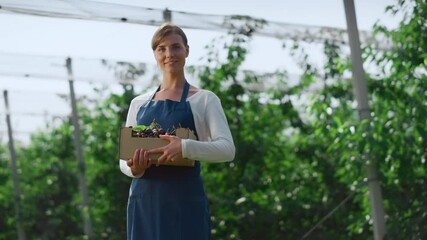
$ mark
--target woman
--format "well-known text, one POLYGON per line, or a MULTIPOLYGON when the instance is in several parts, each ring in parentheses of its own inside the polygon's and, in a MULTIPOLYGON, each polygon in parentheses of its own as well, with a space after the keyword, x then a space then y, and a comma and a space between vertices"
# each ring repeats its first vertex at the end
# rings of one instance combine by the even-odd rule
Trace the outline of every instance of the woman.
POLYGON ((182 127, 192 129, 199 140, 183 139, 170 135, 162 135, 161 138, 170 142, 165 147, 149 150, 137 149, 130 160, 120 160, 120 167, 122 172, 133 179, 131 184, 128 203, 127 222, 127 233, 128 239, 159 240, 201 240, 210 239, 210 216, 208 203, 200 172, 200 161, 213 162, 225 162, 234 160, 235 148, 226 118, 219 99, 214 93, 190 85, 185 78, 184 69, 185 63, 189 53, 189 48, 186 35, 180 27, 165 22, 155 33, 151 43, 155 58, 163 74, 161 84, 157 91, 136 97, 131 103, 126 122, 126 126, 149 125, 154 119, 164 129, 171 129, 175 127, 182 127), (161 163, 180 161, 184 158, 195 160, 195 167, 166 166, 161 163), (150 154, 161 154, 154 166, 150 158, 150 154))

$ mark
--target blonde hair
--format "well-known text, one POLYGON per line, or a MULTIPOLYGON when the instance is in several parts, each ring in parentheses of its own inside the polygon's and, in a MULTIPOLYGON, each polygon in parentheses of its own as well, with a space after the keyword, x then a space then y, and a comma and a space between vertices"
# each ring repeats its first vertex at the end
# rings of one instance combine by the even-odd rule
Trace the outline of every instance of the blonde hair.
POLYGON ((182 39, 185 46, 188 46, 188 41, 186 35, 183 30, 179 27, 169 22, 166 22, 159 27, 154 34, 152 38, 151 45, 153 51, 156 49, 159 44, 163 39, 165 37, 171 34, 178 34, 182 39))

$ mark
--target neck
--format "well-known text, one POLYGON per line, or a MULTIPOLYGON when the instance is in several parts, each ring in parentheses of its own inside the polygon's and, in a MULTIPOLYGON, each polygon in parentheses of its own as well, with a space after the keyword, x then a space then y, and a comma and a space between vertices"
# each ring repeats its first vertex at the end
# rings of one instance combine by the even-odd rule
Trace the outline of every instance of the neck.
POLYGON ((175 77, 177 76, 163 76, 163 79, 161 83, 161 90, 172 89, 183 89, 186 81, 185 76, 175 77))

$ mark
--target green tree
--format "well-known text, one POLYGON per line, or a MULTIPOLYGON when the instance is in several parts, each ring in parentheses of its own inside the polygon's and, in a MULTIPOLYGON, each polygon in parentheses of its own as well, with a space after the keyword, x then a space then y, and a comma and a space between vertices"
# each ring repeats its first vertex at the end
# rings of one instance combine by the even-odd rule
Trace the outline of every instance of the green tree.
MULTIPOLYGON (((363 166, 367 160, 365 156, 378 161, 382 183, 389 239, 422 239, 426 237, 425 210, 425 198, 426 120, 426 65, 425 61, 427 28, 425 24, 427 7, 424 1, 397 1, 396 5, 386 8, 390 12, 397 13, 403 11, 405 16, 397 30, 389 30, 378 24, 374 31, 391 39, 393 48, 385 50, 378 50, 372 46, 366 46, 363 55, 367 69, 374 69, 367 72, 368 84, 372 119, 359 123, 354 113, 355 102, 351 91, 352 87, 349 71, 348 57, 340 52, 340 47, 325 43, 325 54, 328 60, 321 74, 317 72, 313 76, 320 75, 325 80, 322 89, 312 95, 312 100, 308 105, 316 138, 318 143, 327 143, 324 153, 328 154, 328 160, 334 168, 334 181, 339 182, 351 190, 358 190, 352 200, 352 205, 357 211, 349 211, 340 221, 345 223, 348 237, 356 239, 372 239, 372 222, 369 203, 366 196, 361 193, 367 193, 366 185, 360 188, 366 176, 363 166)), ((323 235, 326 231, 320 228, 315 231, 323 235)), ((303 65, 310 65, 305 61, 303 65)))
MULTIPOLYGON (((17 152, 19 163, 19 170, 21 182, 23 219, 27 236, 32 239, 84 239, 81 212, 81 196, 78 187, 77 166, 73 136, 73 128, 70 119, 57 119, 48 124, 47 129, 32 136, 29 146, 21 146, 17 152)), ((129 179, 119 174, 117 149, 119 128, 124 122, 131 99, 135 96, 134 90, 131 85, 124 85, 122 95, 112 94, 106 98, 102 98, 103 91, 99 90, 99 99, 93 102, 87 99, 79 104, 80 123, 83 134, 82 138, 90 198, 90 213, 94 232, 98 239, 124 239, 126 234, 126 209, 129 184, 129 179)), ((9 158, 2 144, 0 153, 1 161, 0 176, 6 184, 0 186, 1 215, 5 214, 0 221, 0 239, 13 239, 16 235, 13 202, 13 188, 11 182, 10 170, 7 165, 9 158)))
POLYGON ((202 86, 218 93, 223 103, 238 150, 236 160, 226 168, 216 165, 206 165, 204 174, 212 206, 214 232, 218 239, 259 239, 292 239, 299 238, 335 208, 341 206, 309 235, 308 239, 372 239, 372 222, 366 186, 365 155, 379 161, 390 236, 414 239, 425 236, 424 197, 425 181, 426 91, 425 67, 426 39, 425 18, 426 5, 421 1, 398 1, 396 6, 389 7, 388 11, 399 11, 400 7, 409 10, 399 29, 391 31, 377 25, 376 32, 391 37, 393 48, 382 52, 368 45, 364 50, 364 62, 378 71, 367 72, 371 102, 372 118, 370 122, 359 122, 356 111, 348 56, 341 51, 342 46, 328 42, 324 42, 325 63, 321 70, 314 68, 309 57, 297 43, 292 49, 304 72, 299 85, 291 87, 284 84, 286 73, 278 72, 268 75, 262 75, 241 71, 240 67, 245 58, 253 27, 244 26, 250 31, 238 31, 231 34, 224 44, 228 59, 221 61, 214 47, 223 44, 213 43, 207 60, 208 66, 198 70, 202 86), (321 90, 311 92, 311 98, 299 107, 305 109, 303 119, 292 101, 305 96, 313 85, 321 90), (250 87, 272 79, 276 84, 273 89, 254 89, 250 87))
MULTIPOLYGON (((322 202, 329 191, 328 187, 337 187, 332 180, 332 186, 325 186, 322 173, 317 173, 318 162, 312 155, 319 147, 311 140, 311 127, 304 123, 293 101, 301 97, 302 91, 308 87, 314 79, 308 68, 300 84, 293 86, 287 84, 288 77, 285 71, 263 74, 240 70, 241 65, 245 59, 252 32, 263 25, 262 21, 246 19, 247 24, 223 39, 224 43, 213 42, 207 60, 208 66, 196 69, 202 86, 213 91, 219 95, 228 118, 237 150, 235 161, 226 166, 219 164, 204 164, 204 176, 212 210, 214 239, 293 239, 301 237, 304 229, 314 225, 316 219, 311 212, 326 212, 330 205, 322 202), (225 60, 218 59, 217 45, 223 45, 227 53, 225 60), (273 82, 273 87, 269 87, 266 81, 273 82)), ((328 236, 332 239, 339 235, 331 231, 328 236)))
POLYGON ((135 96, 134 88, 130 85, 123 85, 123 93, 117 94, 112 94, 103 101, 96 101, 91 108, 82 108, 81 115, 83 125, 84 136, 85 160, 87 164, 87 174, 89 179, 90 199, 92 219, 96 236, 100 239, 126 239, 126 213, 128 193, 131 179, 125 176, 120 172, 118 160, 119 132, 120 127, 124 125, 126 118, 130 102, 135 96))
POLYGON ((15 211, 12 199, 14 198, 12 179, 11 171, 9 166, 10 160, 9 154, 7 150, 7 145, 0 144, 0 180, 3 184, 0 185, 0 239, 11 239, 16 235, 15 218, 15 211))

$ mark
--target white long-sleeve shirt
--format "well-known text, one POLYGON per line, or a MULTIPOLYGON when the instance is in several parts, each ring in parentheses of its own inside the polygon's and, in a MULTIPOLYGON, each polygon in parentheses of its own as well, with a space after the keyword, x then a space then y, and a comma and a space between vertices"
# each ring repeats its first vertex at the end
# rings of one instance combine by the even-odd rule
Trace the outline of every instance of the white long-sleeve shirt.
MULTIPOLYGON (((211 91, 201 89, 187 98, 192 110, 196 130, 199 140, 186 139, 182 139, 182 156, 185 158, 209 162, 222 162, 233 161, 235 154, 235 148, 231 133, 219 98, 211 91)), ((126 122, 126 126, 137 126, 136 118, 139 108, 149 101, 153 93, 149 93, 136 97, 131 102, 126 122)), ((132 174, 130 167, 128 167, 125 160, 120 159, 120 168, 123 173, 130 177, 141 177, 143 174, 136 176, 132 174)))

